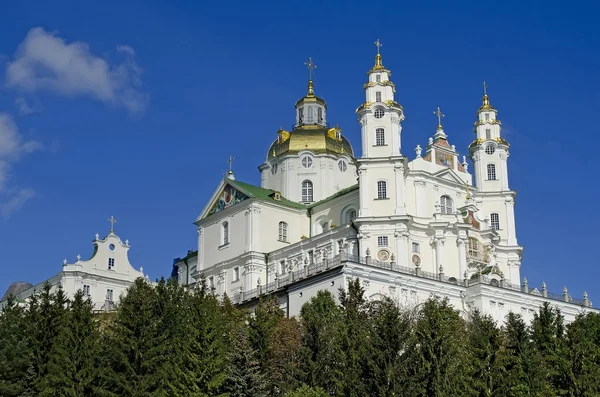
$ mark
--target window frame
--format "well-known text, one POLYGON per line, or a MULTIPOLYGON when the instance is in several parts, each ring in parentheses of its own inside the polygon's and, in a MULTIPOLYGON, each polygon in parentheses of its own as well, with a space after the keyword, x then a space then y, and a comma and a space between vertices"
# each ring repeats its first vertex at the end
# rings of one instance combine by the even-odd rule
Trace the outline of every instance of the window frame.
POLYGON ((376 128, 375 131, 375 146, 386 146, 385 128, 376 128))
POLYGON ((387 181, 383 180, 379 180, 378 182, 377 180, 377 199, 379 200, 388 199, 387 190, 387 181))
POLYGON ((413 253, 420 254, 420 243, 418 242, 412 242, 411 245, 411 252, 413 253))
POLYGON ((375 101, 378 102, 382 102, 382 92, 380 91, 376 91, 375 95, 376 97, 375 101))
POLYGON ((314 162, 312 157, 308 155, 304 155, 301 160, 301 164, 304 169, 309 169, 313 167, 314 162))
POLYGON ((448 195, 442 195, 440 198, 440 210, 441 214, 446 215, 453 215, 454 213, 454 209, 453 202, 452 198, 448 195))
POLYGON ((229 228, 229 222, 230 221, 226 220, 221 223, 221 246, 225 246, 229 244, 230 243, 229 228))
POLYGON ((493 163, 489 163, 486 167, 487 173, 487 180, 491 181, 493 180, 497 180, 496 167, 497 166, 493 163))
POLYGON ((385 111, 383 108, 379 107, 377 108, 376 108, 373 114, 376 119, 380 119, 384 117, 385 113, 385 111))
POLYGON ((288 242, 288 226, 287 222, 281 221, 278 224, 278 241, 283 242, 288 242))
POLYGON ((115 259, 109 257, 108 260, 108 270, 114 270, 115 266, 115 259))
POLYGON ((377 243, 378 247, 389 247, 389 240, 388 236, 378 236, 377 239, 377 243))
POLYGON ((491 139, 491 129, 486 129, 485 131, 486 135, 486 139, 491 139))
POLYGON ((105 300, 109 302, 114 302, 114 290, 111 288, 107 288, 106 292, 106 296, 105 300))
POLYGON ((307 179, 308 180, 304 180, 301 184, 301 201, 305 203, 309 203, 314 202, 314 185, 312 181, 307 179))
POLYGON ((501 230, 500 227, 500 221, 499 214, 497 213, 491 213, 490 216, 490 228, 493 230, 501 230))
POLYGON ((240 277, 239 266, 235 266, 233 269, 233 282, 236 282, 240 280, 240 277))

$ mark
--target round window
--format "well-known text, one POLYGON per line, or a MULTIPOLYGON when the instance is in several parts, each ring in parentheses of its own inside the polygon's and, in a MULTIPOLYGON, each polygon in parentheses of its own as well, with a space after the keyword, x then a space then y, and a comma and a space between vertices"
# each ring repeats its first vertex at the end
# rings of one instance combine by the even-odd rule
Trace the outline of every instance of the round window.
POLYGON ((340 171, 345 172, 347 169, 347 163, 343 160, 342 160, 338 162, 338 166, 340 170, 340 171))
POLYGON ((487 146, 486 146, 485 150, 486 154, 490 155, 494 154, 495 150, 495 147, 493 145, 489 145, 487 146))
POLYGON ((382 262, 387 262, 390 257, 389 251, 383 249, 379 251, 378 250, 377 256, 378 260, 382 262))
POLYGON ((305 168, 309 168, 312 167, 313 161, 311 157, 307 156, 305 156, 302 160, 301 162, 303 167, 305 168))
POLYGON ((385 113, 383 109, 379 108, 375 110, 374 115, 375 118, 379 119, 383 117, 385 113))
POLYGON ((276 163, 272 164, 272 166, 271 171, 274 176, 277 172, 278 168, 278 164, 276 163))
POLYGON ((115 249, 115 245, 114 244, 110 244, 109 246, 109 250, 112 251, 116 250, 115 249))

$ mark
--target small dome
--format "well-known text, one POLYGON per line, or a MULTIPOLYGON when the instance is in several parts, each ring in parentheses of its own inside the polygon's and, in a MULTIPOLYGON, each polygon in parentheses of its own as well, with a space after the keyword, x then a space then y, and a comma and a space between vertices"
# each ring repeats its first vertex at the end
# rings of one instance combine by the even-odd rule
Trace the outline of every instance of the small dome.
POLYGON ((32 284, 27 282, 20 281, 18 282, 13 282, 8 288, 5 293, 0 300, 1 301, 8 299, 8 297, 12 295, 15 296, 28 289, 33 287, 33 285, 32 284))
POLYGON ((353 150, 351 144, 345 137, 341 135, 339 128, 327 128, 317 125, 304 125, 295 129, 290 133, 280 130, 278 139, 270 146, 267 159, 269 159, 287 154, 291 154, 306 150, 319 154, 328 153, 338 155, 345 154, 353 158, 353 150))

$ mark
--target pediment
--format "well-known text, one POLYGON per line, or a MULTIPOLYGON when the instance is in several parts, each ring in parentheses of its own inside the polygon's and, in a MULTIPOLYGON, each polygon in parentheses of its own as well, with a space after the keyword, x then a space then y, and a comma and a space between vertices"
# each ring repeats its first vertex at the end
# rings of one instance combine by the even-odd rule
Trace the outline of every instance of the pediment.
POLYGON ((446 181, 459 184, 464 186, 466 182, 452 169, 447 168, 439 171, 434 174, 433 173, 433 177, 446 181))
POLYGON ((247 193, 230 183, 225 178, 213 194, 208 204, 207 204, 198 218, 197 221, 205 218, 211 215, 222 211, 234 205, 249 199, 251 195, 247 193))

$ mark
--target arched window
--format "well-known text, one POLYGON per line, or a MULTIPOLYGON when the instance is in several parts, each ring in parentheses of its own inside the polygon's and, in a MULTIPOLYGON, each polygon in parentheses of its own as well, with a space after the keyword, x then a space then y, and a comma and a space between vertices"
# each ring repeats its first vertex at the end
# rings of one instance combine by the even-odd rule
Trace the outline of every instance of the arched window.
POLYGON ((385 181, 378 181, 377 184, 377 198, 379 199, 383 199, 387 198, 387 185, 385 181))
POLYGON ((488 164, 487 167, 487 179, 490 180, 496 180, 496 171, 495 164, 488 164))
POLYGON ((445 195, 440 198, 441 214, 453 214, 453 202, 452 200, 449 196, 445 195))
POLYGON ((281 221, 280 223, 279 221, 278 232, 278 240, 283 242, 287 242, 288 240, 288 224, 285 222, 281 221))
POLYGON ((301 201, 304 202, 313 202, 313 184, 310 180, 306 180, 302 182, 301 193, 301 201))
POLYGON ((385 139, 385 133, 383 128, 377 128, 375 132, 376 144, 376 146, 382 146, 386 144, 385 139))
POLYGON ((344 217, 344 222, 345 224, 349 224, 353 222, 356 218, 356 216, 357 214, 355 209, 350 209, 346 211, 344 217))
POLYGON ((298 111, 298 123, 303 123, 304 115, 304 108, 300 107, 298 111))
POLYGON ((222 245, 225 245, 229 243, 229 225, 227 221, 226 221, 222 223, 222 234, 223 238, 222 245))
POLYGON ((500 229, 499 214, 497 213, 494 213, 490 214, 490 225, 493 230, 498 230, 500 229))

